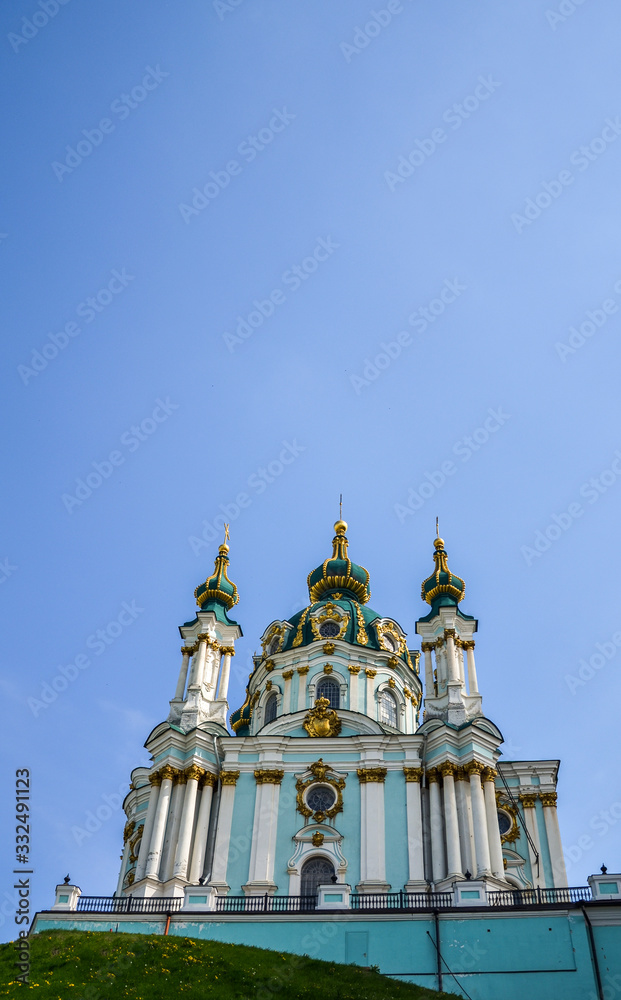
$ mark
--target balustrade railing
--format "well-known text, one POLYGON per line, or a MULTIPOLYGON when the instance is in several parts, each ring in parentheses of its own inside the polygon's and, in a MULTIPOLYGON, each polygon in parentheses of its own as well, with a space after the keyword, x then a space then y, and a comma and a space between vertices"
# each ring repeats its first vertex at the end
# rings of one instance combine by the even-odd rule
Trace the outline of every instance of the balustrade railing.
MULTIPOLYGON (((422 892, 414 893, 399 891, 386 893, 354 893, 350 895, 349 909, 356 912, 418 912, 452 909, 455 904, 453 892, 422 892)), ((216 913, 243 914, 298 913, 311 912, 317 909, 317 895, 296 896, 263 894, 254 896, 237 895, 217 896, 215 902, 216 913)), ((489 891, 487 897, 487 906, 493 908, 556 905, 573 905, 592 901, 591 889, 586 887, 515 889, 489 891)), ((183 897, 159 897, 140 898, 132 896, 80 896, 77 903, 77 911, 82 912, 119 914, 128 913, 175 913, 183 906, 183 897)))

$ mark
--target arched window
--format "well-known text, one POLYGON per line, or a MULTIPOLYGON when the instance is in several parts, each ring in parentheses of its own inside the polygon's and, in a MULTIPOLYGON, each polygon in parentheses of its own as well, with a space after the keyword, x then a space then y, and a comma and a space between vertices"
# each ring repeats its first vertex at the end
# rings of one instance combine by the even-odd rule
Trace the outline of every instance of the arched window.
POLYGON ((385 690, 380 693, 379 706, 380 722, 397 729, 397 704, 395 699, 390 691, 385 690))
POLYGON ((335 874, 335 870, 333 865, 327 858, 315 857, 306 861, 302 867, 301 876, 301 896, 308 896, 316 895, 318 886, 324 884, 330 884, 332 878, 335 874))
POLYGON ((330 708, 334 709, 338 709, 340 704, 340 688, 338 682, 330 678, 324 678, 317 684, 316 693, 316 699, 321 697, 329 699, 330 708))
POLYGON ((265 725, 275 720, 277 716, 278 700, 276 693, 271 693, 266 701, 264 719, 265 725))

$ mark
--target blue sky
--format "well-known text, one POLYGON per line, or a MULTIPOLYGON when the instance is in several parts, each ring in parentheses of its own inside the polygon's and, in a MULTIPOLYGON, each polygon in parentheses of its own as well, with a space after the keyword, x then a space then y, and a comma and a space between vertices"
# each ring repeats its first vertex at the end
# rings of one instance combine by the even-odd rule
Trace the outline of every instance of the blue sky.
MULTIPOLYGON (((231 522, 231 575, 241 594, 236 616, 243 628, 231 686, 231 708, 241 703, 251 653, 266 625, 304 605, 307 572, 327 557, 342 491, 352 557, 370 570, 373 608, 398 620, 411 637, 421 613, 420 581, 430 573, 437 515, 453 569, 468 583, 463 610, 478 617, 477 665, 485 712, 504 732, 507 759, 560 758, 559 811, 572 885, 580 885, 605 860, 612 871, 621 866, 618 718, 621 666, 618 566, 621 483, 618 373, 621 312, 619 14, 613 1, 427 2, 283 4, 271 0, 105 3, 14 0, 0 11, 5 159, 0 247, 4 275, 2 395, 6 445, 0 601, 4 615, 2 828, 12 842, 14 769, 31 768, 35 909, 51 905, 54 886, 68 871, 87 894, 110 894, 116 884, 123 820, 119 810, 79 844, 74 833, 107 798, 114 803, 134 767, 147 761, 143 739, 166 715, 179 667, 178 625, 194 615, 193 589, 211 572, 224 517, 231 522), (46 708, 31 708, 62 667, 76 678, 46 708)), ((2 867, 1 934, 13 936, 11 855, 2 867)))

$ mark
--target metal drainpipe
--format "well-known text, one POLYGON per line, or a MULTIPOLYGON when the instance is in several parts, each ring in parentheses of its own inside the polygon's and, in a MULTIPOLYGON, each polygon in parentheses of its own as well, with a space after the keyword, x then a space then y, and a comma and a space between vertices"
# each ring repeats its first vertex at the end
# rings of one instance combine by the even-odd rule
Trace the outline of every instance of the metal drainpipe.
POLYGON ((437 966, 438 989, 440 993, 443 991, 442 962, 441 958, 440 941, 439 918, 439 912, 437 909, 433 911, 434 915, 436 942, 437 966))
POLYGON ((595 943, 592 925, 584 904, 581 908, 585 921, 589 943, 591 958, 595 976, 599 1000, 604 1000, 604 996, 599 965, 595 943))
MULTIPOLYGON (((206 855, 207 863, 202 876, 207 882, 211 876, 213 864, 213 857, 214 843, 217 830, 222 787, 219 781, 216 796, 215 808, 213 815, 213 822, 210 822, 210 828, 206 850, 206 855)), ((216 758, 219 774, 221 770, 222 761, 218 746, 217 737, 214 733, 213 737, 214 753, 216 758)))

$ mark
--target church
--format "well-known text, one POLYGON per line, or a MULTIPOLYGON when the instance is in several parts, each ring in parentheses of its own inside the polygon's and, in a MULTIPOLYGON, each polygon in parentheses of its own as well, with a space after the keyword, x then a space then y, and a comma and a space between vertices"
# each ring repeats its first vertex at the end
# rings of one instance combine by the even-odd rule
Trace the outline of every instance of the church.
MULTIPOLYGON (((114 896, 85 898, 77 886, 60 885, 53 909, 36 915, 35 931, 55 926, 171 933, 253 944, 378 968, 390 976, 483 999, 497 995, 499 976, 503 977, 503 996, 587 998, 604 998, 608 975, 621 985, 621 878, 603 871, 583 887, 568 888, 556 807, 559 760, 507 761, 501 758, 502 733, 485 714, 475 655, 478 621, 462 609, 466 583, 450 569, 444 540, 437 536, 421 592, 424 610, 411 637, 385 610, 372 610, 369 571, 350 559, 346 522, 335 523, 331 554, 308 574, 308 606, 289 618, 272 620, 265 628, 241 706, 230 712, 228 694, 232 658, 242 629, 233 616, 240 596, 230 576, 228 529, 210 577, 197 587, 195 617, 181 625, 181 662, 168 715, 145 740, 153 764, 133 770, 127 798, 122 863, 114 896)), ((484 688, 485 664, 479 664, 484 688)))

